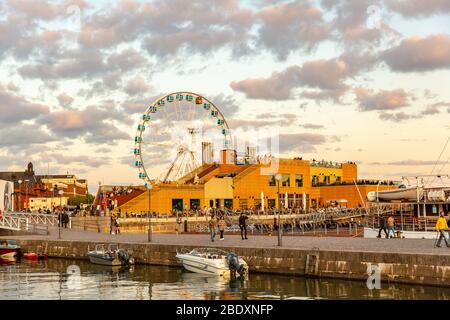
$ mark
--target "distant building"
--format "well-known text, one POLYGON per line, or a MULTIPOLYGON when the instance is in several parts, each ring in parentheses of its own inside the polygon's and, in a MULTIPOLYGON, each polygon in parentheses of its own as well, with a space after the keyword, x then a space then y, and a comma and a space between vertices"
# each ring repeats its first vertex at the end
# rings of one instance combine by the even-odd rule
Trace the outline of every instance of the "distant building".
MULTIPOLYGON (((266 208, 302 208, 317 208, 332 205, 351 207, 363 206, 365 201, 365 195, 370 191, 376 190, 376 183, 357 181, 357 165, 353 163, 339 163, 322 161, 295 159, 276 159, 272 157, 265 157, 263 161, 259 160, 254 164, 237 165, 232 163, 235 159, 234 154, 223 154, 225 164, 205 164, 191 173, 175 182, 154 184, 151 191, 150 206, 152 212, 165 213, 175 210, 193 209, 206 207, 235 209, 266 208), (281 175, 278 193, 278 182, 275 178, 277 174, 281 175), (276 165, 272 169, 271 162, 276 165)), ((122 212, 135 213, 147 212, 149 207, 148 192, 137 192, 114 208, 122 212)), ((378 190, 385 190, 394 186, 380 185, 378 190)))
POLYGON ((82 179, 78 179, 73 175, 36 175, 31 161, 25 171, 11 172, 0 172, 0 180, 5 180, 13 182, 14 186, 14 191, 12 194, 14 210, 21 210, 28 209, 33 210, 31 207, 31 199, 37 199, 33 201, 33 207, 36 208, 46 206, 47 201, 40 200, 46 198, 57 198, 58 202, 54 200, 50 202, 58 206, 62 200, 61 198, 66 198, 65 203, 67 203, 67 199, 76 196, 86 196, 88 189, 86 180, 82 179), (59 190, 63 191, 62 195, 59 194, 59 190))
POLYGON ((41 182, 45 185, 47 189, 62 189, 64 192, 63 196, 66 197, 87 196, 88 188, 87 180, 83 179, 79 179, 74 175, 42 175, 38 176, 41 182))

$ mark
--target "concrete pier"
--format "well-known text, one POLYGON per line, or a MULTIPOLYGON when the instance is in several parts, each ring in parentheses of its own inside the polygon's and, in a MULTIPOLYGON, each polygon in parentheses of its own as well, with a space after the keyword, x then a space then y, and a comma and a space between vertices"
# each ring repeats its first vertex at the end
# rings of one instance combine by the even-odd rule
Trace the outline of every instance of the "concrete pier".
POLYGON ((175 257, 176 251, 182 248, 215 247, 228 251, 233 251, 246 260, 251 272, 258 272, 300 276, 336 278, 360 280, 366 281, 368 277, 367 271, 368 265, 375 265, 379 267, 382 282, 392 282, 450 287, 450 248, 433 248, 433 240, 409 239, 378 239, 327 237, 283 237, 283 248, 277 247, 277 236, 249 236, 249 240, 241 240, 240 236, 228 235, 224 241, 211 242, 208 235, 190 235, 154 234, 152 243, 146 243, 146 234, 131 234, 113 235, 76 230, 63 229, 61 241, 58 237, 58 231, 55 227, 48 236, 14 236, 25 251, 34 251, 39 247, 47 251, 50 257, 87 259, 86 253, 89 249, 93 249, 96 243, 120 243, 123 248, 132 250, 137 263, 171 266, 180 266, 175 257))

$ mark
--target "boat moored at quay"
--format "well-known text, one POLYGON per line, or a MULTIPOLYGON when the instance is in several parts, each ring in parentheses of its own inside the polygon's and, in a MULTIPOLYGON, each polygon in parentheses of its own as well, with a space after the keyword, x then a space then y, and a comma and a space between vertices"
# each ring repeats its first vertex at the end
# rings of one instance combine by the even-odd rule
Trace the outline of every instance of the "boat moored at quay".
POLYGON ((399 189, 370 192, 367 195, 367 210, 366 221, 364 229, 364 237, 369 238, 379 237, 380 224, 381 220, 393 216, 395 223, 394 228, 396 237, 402 238, 423 239, 435 239, 436 235, 435 224, 441 211, 446 215, 450 212, 450 186, 445 183, 444 179, 450 179, 449 175, 443 175, 433 176, 425 175, 413 177, 417 180, 416 185, 410 186, 401 185, 399 189), (428 182, 438 179, 440 183, 433 185, 422 182, 424 177, 428 177, 428 182))

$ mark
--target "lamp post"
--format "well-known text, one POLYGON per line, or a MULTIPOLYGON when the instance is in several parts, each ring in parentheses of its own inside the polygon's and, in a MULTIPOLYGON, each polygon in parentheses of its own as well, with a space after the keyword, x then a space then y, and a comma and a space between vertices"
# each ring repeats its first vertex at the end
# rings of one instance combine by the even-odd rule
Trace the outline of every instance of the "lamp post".
POLYGON ((280 181, 282 180, 282 176, 281 174, 277 174, 275 177, 275 178, 277 181, 278 188, 277 195, 278 199, 277 197, 278 218, 278 246, 282 246, 281 226, 280 221, 280 181))
POLYGON ((60 207, 58 223, 58 230, 59 230, 58 234, 58 239, 61 239, 61 227, 63 215, 62 212, 63 214, 61 207, 62 209, 62 196, 64 192, 63 190, 59 190, 58 193, 60 197, 60 207))
POLYGON ((22 180, 18 180, 19 187, 18 202, 18 209, 20 212, 21 208, 21 200, 22 184, 23 181, 22 180))
POLYGON ((148 215, 149 219, 148 224, 148 242, 152 242, 152 234, 151 217, 151 192, 152 186, 149 182, 147 186, 148 192, 148 215))

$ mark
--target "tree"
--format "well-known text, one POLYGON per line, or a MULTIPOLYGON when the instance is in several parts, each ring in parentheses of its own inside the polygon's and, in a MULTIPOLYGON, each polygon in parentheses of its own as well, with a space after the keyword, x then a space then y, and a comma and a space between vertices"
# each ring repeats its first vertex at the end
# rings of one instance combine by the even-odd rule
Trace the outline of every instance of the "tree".
POLYGON ((72 197, 68 199, 68 205, 77 206, 83 204, 92 204, 94 200, 95 197, 91 194, 89 194, 85 196, 80 196, 72 197))

